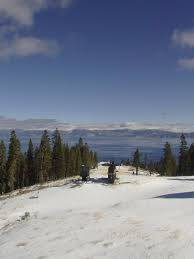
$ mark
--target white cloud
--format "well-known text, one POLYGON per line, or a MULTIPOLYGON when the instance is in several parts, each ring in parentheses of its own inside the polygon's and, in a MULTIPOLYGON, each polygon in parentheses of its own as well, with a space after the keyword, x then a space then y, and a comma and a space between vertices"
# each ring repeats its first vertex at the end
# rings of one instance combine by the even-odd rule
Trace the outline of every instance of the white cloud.
POLYGON ((24 25, 29 26, 33 24, 34 15, 42 9, 45 9, 50 7, 51 6, 58 6, 64 8, 68 7, 71 4, 72 0, 0 0, 0 9, 1 19, 6 19, 8 18, 16 22, 20 25, 24 25))
MULTIPOLYGON (((189 48, 193 49, 194 47, 194 28, 190 29, 184 30, 175 30, 173 33, 172 37, 172 41, 177 45, 184 48, 189 48)), ((178 63, 178 66, 180 69, 192 71, 194 70, 194 58, 181 58, 183 59, 179 59, 177 63, 178 63)))
POLYGON ((194 46, 194 29, 191 29, 187 30, 179 31, 181 30, 175 30, 172 36, 172 38, 173 42, 182 47, 188 47, 193 48, 194 46))
POLYGON ((45 0, 1 0, 0 3, 0 9, 1 19, 11 19, 11 22, 15 22, 19 24, 17 25, 24 25, 29 26, 33 24, 33 20, 34 14, 42 9, 47 7, 47 1, 45 0))
POLYGON ((53 55, 58 51, 58 47, 57 43, 53 41, 43 40, 37 38, 29 37, 19 37, 21 38, 16 38, 10 42, 6 42, 2 44, 0 44, 0 57, 1 59, 5 59, 10 58, 16 56, 24 57, 29 56, 36 55, 40 54, 48 56, 53 55))
POLYGON ((24 57, 39 54, 48 55, 52 55, 56 53, 58 49, 58 45, 55 41, 36 38, 37 37, 27 36, 23 37, 21 33, 23 28, 26 27, 31 28, 34 24, 34 20, 35 14, 45 9, 54 7, 65 8, 69 7, 73 0, 0 0, 0 24, 1 22, 0 31, 0 58, 7 58, 19 56, 24 57))
POLYGON ((194 70, 194 58, 183 58, 185 59, 180 59, 178 62, 179 69, 180 68, 186 70, 190 70, 190 71, 194 70))

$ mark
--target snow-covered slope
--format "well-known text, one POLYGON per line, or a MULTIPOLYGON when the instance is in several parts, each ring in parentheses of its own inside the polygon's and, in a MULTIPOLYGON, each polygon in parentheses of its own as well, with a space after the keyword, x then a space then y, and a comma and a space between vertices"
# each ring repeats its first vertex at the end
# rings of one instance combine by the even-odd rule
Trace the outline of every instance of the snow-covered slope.
POLYGON ((32 259, 79 258, 123 258, 181 258, 192 259, 194 254, 194 202, 194 177, 161 178, 156 176, 150 176, 143 173, 138 176, 132 175, 127 167, 121 167, 118 173, 119 179, 118 183, 112 186, 107 184, 107 168, 100 167, 91 176, 92 178, 90 182, 83 184, 78 180, 68 181, 61 181, 49 184, 50 188, 46 186, 38 186, 24 190, 22 195, 16 192, 9 197, 2 197, 0 201, 0 258, 7 259, 24 259, 28 258, 32 259))

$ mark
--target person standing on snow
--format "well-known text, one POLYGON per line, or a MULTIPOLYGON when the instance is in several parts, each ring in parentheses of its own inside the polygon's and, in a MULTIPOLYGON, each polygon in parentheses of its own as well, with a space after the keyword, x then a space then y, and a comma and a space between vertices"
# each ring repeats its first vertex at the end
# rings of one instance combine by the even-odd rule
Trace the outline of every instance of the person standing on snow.
POLYGON ((83 165, 81 167, 80 176, 82 177, 82 181, 87 181, 89 177, 89 168, 87 166, 83 165))
POLYGON ((114 163, 114 160, 109 167, 108 170, 108 182, 113 184, 116 178, 116 174, 115 171, 116 167, 114 163))

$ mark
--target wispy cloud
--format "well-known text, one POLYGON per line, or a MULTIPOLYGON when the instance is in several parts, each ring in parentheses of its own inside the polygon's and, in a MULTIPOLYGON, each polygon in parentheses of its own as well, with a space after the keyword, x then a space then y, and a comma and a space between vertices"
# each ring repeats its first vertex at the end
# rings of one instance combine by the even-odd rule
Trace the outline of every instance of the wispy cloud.
POLYGON ((174 31, 172 37, 173 42, 178 45, 182 47, 188 47, 193 48, 194 46, 194 29, 189 29, 187 30, 182 30, 184 31, 176 30, 174 31))
POLYGON ((0 0, 0 57, 5 59, 18 56, 23 57, 35 55, 39 54, 46 55, 52 55, 56 53, 59 48, 59 46, 55 40, 42 39, 29 35, 24 37, 22 34, 22 30, 27 27, 30 32, 30 29, 34 24, 34 20, 35 14, 45 9, 58 7, 61 8, 67 8, 72 2, 72 0, 0 0))
POLYGON ((178 60, 178 65, 180 69, 186 70, 190 70, 190 71, 194 70, 194 58, 186 58, 178 60))
POLYGON ((63 8, 69 7, 69 6, 72 2, 72 0, 1 0, 0 3, 0 8, 1 20, 10 18, 12 23, 14 21, 19 24, 17 25, 22 25, 29 26, 33 24, 34 19, 34 15, 43 9, 47 9, 47 8, 56 6, 63 8))
MULTIPOLYGON (((194 47, 194 28, 190 29, 184 30, 174 30, 173 34, 172 35, 172 40, 174 44, 183 48, 188 48, 193 49, 194 47)), ((192 71, 194 70, 194 58, 190 57, 192 58, 185 58, 179 59, 177 63, 179 68, 183 70, 187 70, 192 71)))
POLYGON ((15 39, 8 43, 8 42, 0 44, 0 57, 1 59, 5 59, 17 56, 24 57, 28 56, 41 54, 47 56, 52 56, 56 54, 59 48, 57 43, 55 41, 43 40, 37 38, 29 37, 18 37, 20 38, 15 38, 15 39))
POLYGON ((46 8, 46 1, 44 0, 1 0, 0 3, 0 9, 1 19, 11 19, 10 22, 15 22, 19 24, 20 25, 24 25, 28 26, 33 24, 33 20, 34 14, 42 9, 42 8, 46 8))

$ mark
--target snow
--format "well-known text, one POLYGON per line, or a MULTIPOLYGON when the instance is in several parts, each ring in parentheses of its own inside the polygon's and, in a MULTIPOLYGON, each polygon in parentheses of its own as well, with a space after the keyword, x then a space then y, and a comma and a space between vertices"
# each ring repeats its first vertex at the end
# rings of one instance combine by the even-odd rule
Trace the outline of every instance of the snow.
POLYGON ((156 175, 150 176, 146 172, 142 172, 137 176, 132 174, 133 168, 122 166, 117 168, 119 180, 113 185, 107 185, 107 167, 99 166, 98 170, 94 170, 88 183, 83 183, 77 179, 70 179, 24 189, 22 193, 17 191, 11 194, 0 198, 0 258, 7 259, 17 258, 22 259, 30 258, 35 259, 81 258, 85 259, 92 258, 134 258, 181 258, 193 259, 194 248, 194 177, 161 178, 156 175), (22 219, 26 212, 30 213, 29 217, 22 219))

